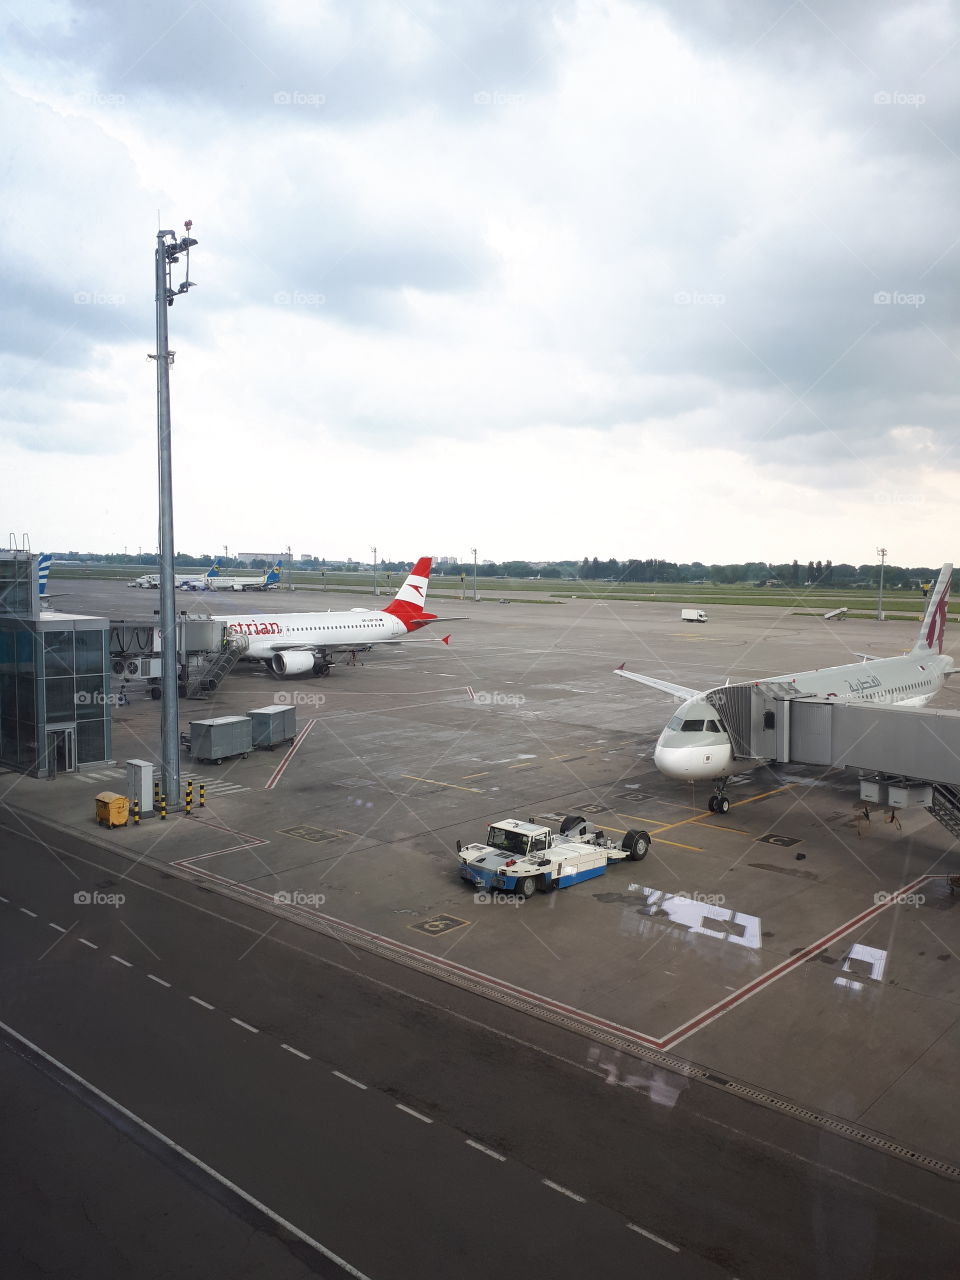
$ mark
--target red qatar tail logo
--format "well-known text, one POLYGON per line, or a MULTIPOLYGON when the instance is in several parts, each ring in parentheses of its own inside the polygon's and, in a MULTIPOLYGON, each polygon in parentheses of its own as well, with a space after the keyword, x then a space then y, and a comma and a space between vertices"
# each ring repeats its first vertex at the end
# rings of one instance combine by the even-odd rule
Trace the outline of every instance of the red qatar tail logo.
POLYGON ((928 627, 925 639, 927 647, 932 650, 936 648, 939 653, 943 653, 943 647, 947 608, 950 586, 948 582, 936 604, 928 627))

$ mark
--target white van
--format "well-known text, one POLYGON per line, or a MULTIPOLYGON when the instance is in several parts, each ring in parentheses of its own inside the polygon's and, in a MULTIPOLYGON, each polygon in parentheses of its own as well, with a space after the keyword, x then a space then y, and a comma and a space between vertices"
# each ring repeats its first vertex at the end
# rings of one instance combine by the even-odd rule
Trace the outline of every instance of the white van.
POLYGON ((708 619, 706 612, 700 609, 683 609, 681 613, 681 619, 686 622, 707 623, 708 619))

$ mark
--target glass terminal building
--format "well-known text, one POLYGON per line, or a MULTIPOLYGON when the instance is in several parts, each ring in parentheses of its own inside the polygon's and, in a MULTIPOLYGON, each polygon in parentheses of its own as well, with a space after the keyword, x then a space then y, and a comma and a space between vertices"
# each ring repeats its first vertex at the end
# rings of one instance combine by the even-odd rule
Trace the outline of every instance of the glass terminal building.
POLYGON ((107 761, 111 756, 110 676, 107 620, 41 608, 38 565, 39 557, 28 552, 0 551, 0 766, 48 779, 107 761))

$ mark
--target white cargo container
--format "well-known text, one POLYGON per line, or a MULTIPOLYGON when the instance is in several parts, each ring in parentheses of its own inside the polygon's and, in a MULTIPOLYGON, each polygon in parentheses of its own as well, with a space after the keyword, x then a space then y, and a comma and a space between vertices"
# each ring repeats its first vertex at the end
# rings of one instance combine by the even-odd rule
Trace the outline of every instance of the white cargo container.
POLYGON ((277 704, 249 711, 248 715, 253 725, 253 747, 272 750, 275 745, 286 743, 291 745, 297 736, 296 715, 296 707, 292 705, 283 705, 277 704))

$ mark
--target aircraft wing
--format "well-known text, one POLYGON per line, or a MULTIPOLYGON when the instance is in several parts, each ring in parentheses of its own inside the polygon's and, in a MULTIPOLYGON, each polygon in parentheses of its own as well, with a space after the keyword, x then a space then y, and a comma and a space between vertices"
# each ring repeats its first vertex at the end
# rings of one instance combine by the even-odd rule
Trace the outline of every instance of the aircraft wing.
POLYGON ((682 698, 686 700, 700 696, 703 691, 689 688, 651 677, 627 671, 624 664, 615 670, 613 674, 636 681, 673 696, 682 698))

